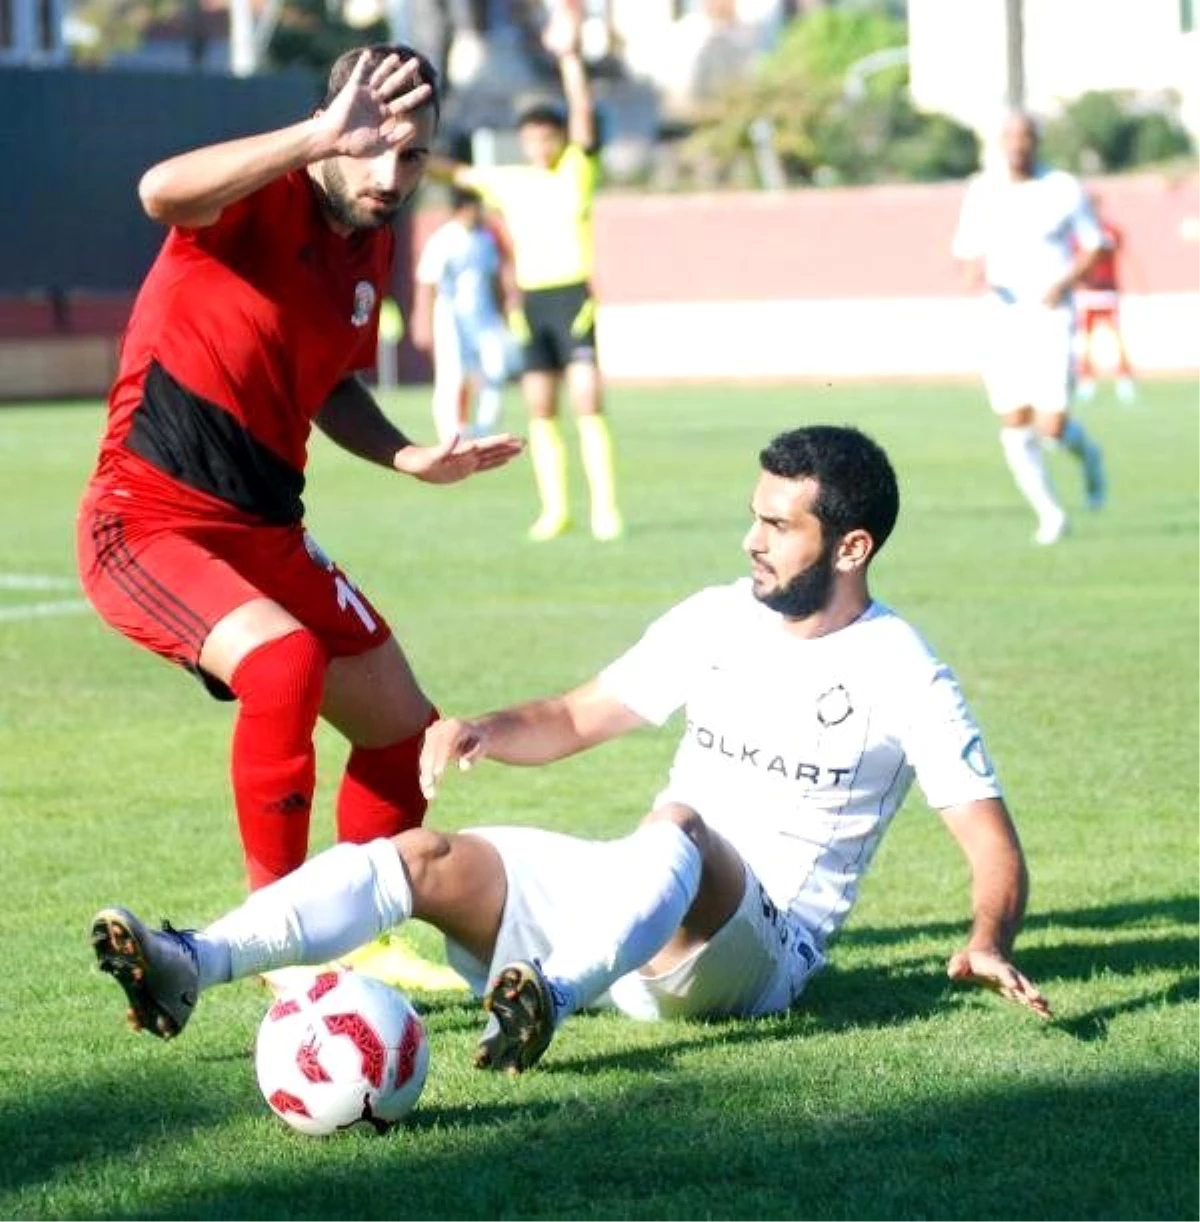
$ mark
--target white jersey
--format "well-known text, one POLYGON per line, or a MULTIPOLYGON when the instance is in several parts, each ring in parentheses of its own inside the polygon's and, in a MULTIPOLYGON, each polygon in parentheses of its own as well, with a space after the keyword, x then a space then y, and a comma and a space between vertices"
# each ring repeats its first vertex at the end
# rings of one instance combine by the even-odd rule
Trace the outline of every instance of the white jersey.
POLYGON ((686 708, 686 728, 658 803, 675 800, 696 809, 706 822, 734 845, 779 907, 794 912, 820 945, 840 925, 856 897, 858 882, 915 775, 931 807, 942 809, 1001 794, 980 733, 951 671, 938 660, 914 629, 889 609, 875 602, 855 623, 826 636, 805 641, 788 634, 782 617, 759 603, 745 578, 727 586, 709 588, 683 601, 652 624, 637 644, 600 674, 603 687, 646 721, 661 725, 677 708, 686 708))
POLYGON ((1067 274, 1077 249, 1095 250, 1103 245, 1103 237, 1079 180, 1067 172, 1040 168, 1027 180, 1012 180, 1005 167, 975 174, 967 187, 952 248, 954 257, 965 260, 983 259, 987 284, 998 298, 1009 303, 1040 303, 1049 289, 1067 274))
POLYGON ((496 298, 494 285, 501 266, 500 252, 494 235, 484 226, 468 227, 453 218, 437 229, 426 242, 417 266, 416 277, 420 283, 436 286, 437 292, 435 308, 453 315, 456 320, 470 327, 492 326, 502 321, 496 298))

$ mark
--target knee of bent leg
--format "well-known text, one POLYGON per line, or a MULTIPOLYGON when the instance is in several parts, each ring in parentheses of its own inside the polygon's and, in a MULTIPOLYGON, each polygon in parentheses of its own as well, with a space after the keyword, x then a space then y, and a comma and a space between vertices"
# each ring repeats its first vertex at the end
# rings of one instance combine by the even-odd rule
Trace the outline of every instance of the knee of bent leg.
POLYGON ((1035 426, 1038 433, 1043 437, 1053 440, 1061 440, 1066 427, 1067 418, 1065 413, 1040 414, 1036 419, 1035 426))
POLYGON ((322 698, 328 656, 319 638, 307 628, 299 628, 263 643, 247 653, 231 676, 230 686, 243 705, 262 711, 298 706, 313 710, 314 718, 322 698))
POLYGON ((400 855, 415 889, 429 878, 448 857, 451 849, 451 837, 446 833, 422 826, 405 830, 392 838, 392 842, 400 855))
POLYGON ((654 809, 644 816, 641 822, 643 826, 659 822, 672 822, 682 830, 702 851, 705 847, 707 835, 707 826, 701 816, 694 808, 678 802, 668 802, 654 809))

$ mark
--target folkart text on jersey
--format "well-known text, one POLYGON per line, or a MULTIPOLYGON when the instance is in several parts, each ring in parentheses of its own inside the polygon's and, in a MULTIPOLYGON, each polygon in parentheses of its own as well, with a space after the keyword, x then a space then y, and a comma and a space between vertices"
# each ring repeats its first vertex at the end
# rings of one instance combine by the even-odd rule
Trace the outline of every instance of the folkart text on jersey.
POLYGON ((686 733, 699 748, 719 754, 734 763, 750 767, 765 773, 812 785, 840 786, 855 773, 854 767, 839 767, 803 761, 726 735, 720 731, 703 726, 689 719, 686 726, 686 733))

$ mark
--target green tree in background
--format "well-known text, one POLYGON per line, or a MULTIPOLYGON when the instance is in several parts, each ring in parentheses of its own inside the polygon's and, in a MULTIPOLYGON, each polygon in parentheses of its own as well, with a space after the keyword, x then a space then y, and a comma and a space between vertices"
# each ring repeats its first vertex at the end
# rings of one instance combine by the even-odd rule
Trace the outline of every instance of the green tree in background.
POLYGON ((906 26, 881 8, 819 8, 792 21, 777 46, 760 62, 752 79, 732 86, 716 99, 691 136, 690 152, 727 170, 747 155, 751 125, 765 120, 770 127, 773 146, 789 182, 846 183, 954 178, 970 173, 979 164, 975 133, 945 116, 918 112, 907 98, 907 69, 902 65, 885 67, 862 79, 859 88, 847 87, 857 76, 849 71, 872 53, 906 46, 906 26))
POLYGON ((191 63, 198 64, 202 61, 207 43, 200 0, 83 0, 70 10, 74 28, 78 32, 71 44, 71 59, 80 65, 98 67, 107 64, 113 57, 135 51, 143 41, 147 30, 156 25, 167 23, 178 24, 188 44, 191 63))
MULTIPOLYGON (((907 45, 907 25, 881 8, 857 6, 852 8, 819 7, 790 23, 777 45, 765 59, 760 75, 764 81, 781 83, 799 75, 810 82, 830 85, 839 94, 848 69, 873 52, 907 45)), ((902 66, 883 70, 873 78, 870 87, 889 92, 907 82, 907 71, 902 66)))
POLYGON ((1084 94, 1066 106, 1063 112, 1045 125, 1042 146, 1047 159, 1052 163, 1079 173, 1113 172, 1188 155, 1192 152, 1191 140, 1187 132, 1165 106, 1154 106, 1128 93, 1092 91, 1084 94))
POLYGON ((269 44, 268 53, 272 65, 279 67, 295 66, 312 69, 316 74, 323 74, 340 54, 356 46, 388 41, 389 25, 382 19, 364 27, 351 26, 340 17, 338 5, 327 5, 324 0, 286 0, 280 19, 269 44))

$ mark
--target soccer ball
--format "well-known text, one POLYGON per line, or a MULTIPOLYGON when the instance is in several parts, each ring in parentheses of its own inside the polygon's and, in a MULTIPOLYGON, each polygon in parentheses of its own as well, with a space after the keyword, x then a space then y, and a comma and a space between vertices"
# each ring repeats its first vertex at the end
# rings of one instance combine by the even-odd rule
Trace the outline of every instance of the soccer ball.
POLYGON ((322 970, 308 983, 288 989, 277 997, 259 1027, 255 1054, 258 1085, 272 1111, 294 1129, 306 1135, 323 1136, 364 1121, 382 1132, 404 1118, 417 1103, 427 1074, 429 1050, 422 1022, 404 993, 372 977, 343 969, 322 970))

